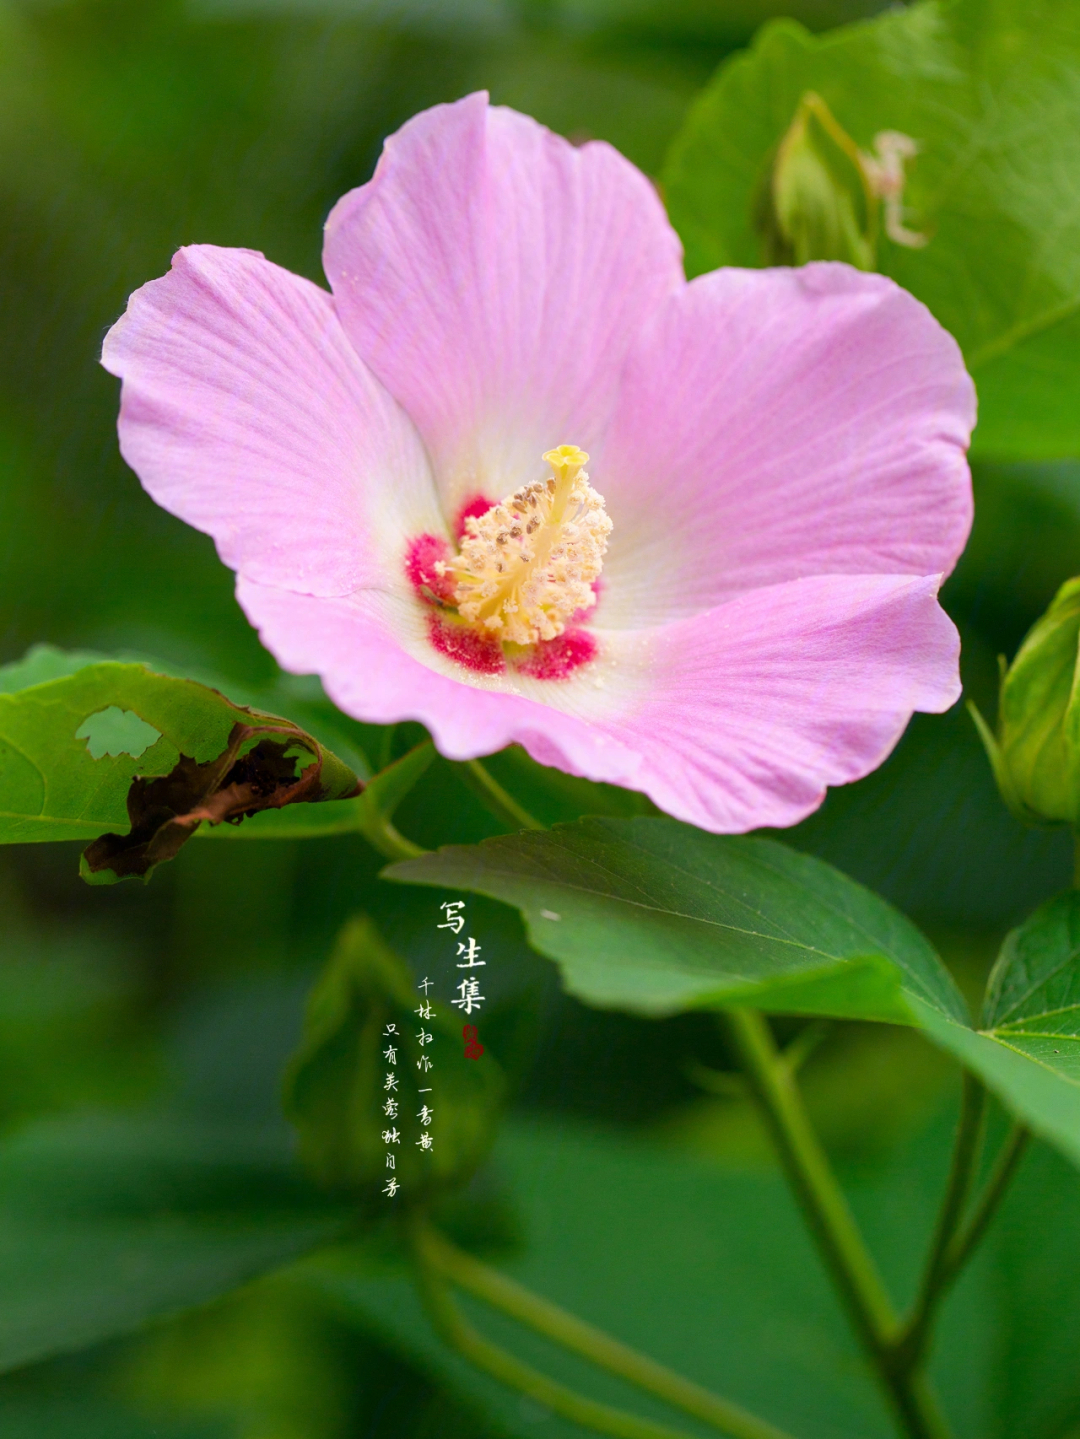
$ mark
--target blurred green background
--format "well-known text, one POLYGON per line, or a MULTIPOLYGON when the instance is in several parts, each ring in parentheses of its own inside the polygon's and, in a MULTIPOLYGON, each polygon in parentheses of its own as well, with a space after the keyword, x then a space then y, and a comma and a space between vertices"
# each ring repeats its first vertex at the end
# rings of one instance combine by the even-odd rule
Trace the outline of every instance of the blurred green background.
MULTIPOLYGON (((775 13, 823 30, 881 7, 844 0, 187 0, 0 0, 0 663, 39 641, 104 650, 136 649, 256 687, 272 682, 275 668, 242 617, 210 541, 153 506, 118 456, 115 434, 117 384, 96 365, 101 338, 134 287, 166 270, 173 250, 193 240, 248 247, 317 280, 322 221, 337 196, 368 178, 384 137, 419 108, 482 88, 567 135, 604 137, 654 175, 691 99, 723 59, 775 13)), ((495 1180, 505 1243, 527 1245, 538 1277, 572 1268, 589 1251, 578 1222, 594 1206, 625 1255, 617 1274, 581 1272, 619 1314, 679 1301, 673 1280, 720 1234, 731 1309, 728 1362, 747 1392, 809 1434, 886 1434, 745 1105, 695 1089, 687 1069, 724 1058, 710 1020, 690 1016, 658 1025, 590 1011, 560 995, 550 968, 528 952, 510 912, 473 899, 473 928, 500 956, 489 1038, 514 1081, 516 1121, 495 1180), (850 1355, 838 1389, 821 1379, 818 1346, 850 1355), (666 1194, 663 1226, 643 1215, 666 1194), (630 1197, 607 1212, 613 1187, 630 1197)), ((434 955, 434 896, 382 886, 379 860, 358 837, 299 844, 191 844, 146 887, 85 888, 66 844, 0 851, 0 1122, 9 1133, 48 1113, 161 1105, 271 1124, 281 1066, 296 1037, 305 986, 345 916, 365 908, 417 965, 434 955)), ((346 1282, 297 1271, 130 1339, 0 1379, 0 1439, 333 1439, 569 1432, 422 1352, 396 1289, 350 1297, 346 1282)), ((841 793, 789 837, 881 891, 927 928, 973 994, 1004 929, 1069 881, 1070 845, 1062 834, 1022 830, 1003 809, 966 714, 918 719, 879 773, 841 793)), ((964 1435, 992 1434, 1063 1435, 1080 1419, 1080 1388, 1065 1357, 1080 1331, 1075 1178, 1041 1151, 1025 1174, 1027 1214, 1056 1235, 1055 1259, 1031 1294, 1008 1278, 1025 1228, 1005 1222, 998 1252, 959 1294, 944 1335, 968 1375, 949 1390, 964 1435), (1004 1286, 1015 1309, 1005 1329, 990 1322, 1004 1286)), ((808 1095, 832 1148, 843 1160, 889 1271, 906 1284, 942 1165, 956 1075, 914 1035, 846 1026, 807 1066, 808 1095)), ((944 596, 965 637, 965 683, 987 713, 993 712, 997 654, 1010 654, 1063 580, 1080 569, 1080 464, 980 468, 975 535, 944 596)), ((416 840, 475 840, 498 829, 449 766, 438 765, 398 818, 416 840)))

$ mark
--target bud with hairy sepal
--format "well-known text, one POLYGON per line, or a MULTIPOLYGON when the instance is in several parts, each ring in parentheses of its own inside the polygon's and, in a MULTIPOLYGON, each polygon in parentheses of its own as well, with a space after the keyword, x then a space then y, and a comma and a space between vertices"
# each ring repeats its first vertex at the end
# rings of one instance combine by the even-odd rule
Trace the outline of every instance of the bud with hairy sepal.
POLYGON ((1080 577, 1064 584, 1045 614, 1034 626, 1003 676, 999 704, 998 732, 995 736, 972 705, 971 709, 987 749, 1000 790, 1013 812, 1029 823, 1066 823, 1080 829, 1080 581, 1080 577))

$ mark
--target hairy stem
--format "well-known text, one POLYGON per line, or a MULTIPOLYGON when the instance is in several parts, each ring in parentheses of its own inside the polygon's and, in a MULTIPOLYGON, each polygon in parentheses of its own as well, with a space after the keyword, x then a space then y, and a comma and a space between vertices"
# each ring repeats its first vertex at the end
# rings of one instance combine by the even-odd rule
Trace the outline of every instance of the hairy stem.
POLYGON ((975 1076, 965 1070, 962 1102, 949 1177, 930 1250, 917 1297, 910 1316, 894 1346, 895 1361, 900 1369, 913 1370, 919 1365, 924 1355, 939 1304, 956 1271, 951 1262, 952 1249, 973 1184, 981 1148, 985 1117, 986 1089, 975 1076))
POLYGON ((727 1029, 768 1127, 782 1165, 856 1331, 909 1439, 947 1439, 949 1432, 929 1387, 921 1376, 897 1367, 893 1357, 898 1324, 891 1302, 805 1110, 793 1073, 778 1051, 764 1016, 754 1010, 727 1010, 727 1029))
POLYGON ((533 816, 502 786, 479 760, 460 762, 457 766, 465 783, 496 818, 514 830, 528 829, 539 830, 547 828, 533 816))
POLYGON ((729 1435, 731 1439, 789 1439, 782 1431, 613 1338, 464 1252, 431 1229, 423 1229, 418 1237, 427 1261, 454 1283, 539 1333, 606 1370, 729 1435))
POLYGON ((689 1434, 592 1400, 551 1379, 484 1338, 461 1316, 442 1277, 428 1259, 424 1243, 417 1235, 415 1245, 419 1289, 429 1318, 442 1339, 478 1368, 562 1417, 585 1428, 620 1439, 693 1439, 689 1434))

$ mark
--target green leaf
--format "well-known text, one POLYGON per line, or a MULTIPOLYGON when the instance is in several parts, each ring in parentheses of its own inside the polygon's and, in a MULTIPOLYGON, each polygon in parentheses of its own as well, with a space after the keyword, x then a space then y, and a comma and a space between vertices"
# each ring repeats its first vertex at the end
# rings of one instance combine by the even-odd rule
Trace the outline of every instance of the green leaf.
POLYGON ((1080 382, 1080 35, 1079 0, 960 0, 957 4, 921 3, 815 38, 791 20, 776 21, 763 29, 751 50, 725 63, 692 110, 669 155, 663 182, 670 211, 686 245, 689 269, 695 274, 725 264, 759 266, 764 259, 753 216, 775 152, 807 91, 818 92, 858 147, 870 152, 877 132, 897 130, 919 142, 903 199, 911 226, 931 236, 925 248, 913 249, 882 240, 877 265, 922 300, 957 338, 978 386, 981 410, 974 450, 989 457, 1040 459, 1072 455, 1080 451, 1080 409, 1073 400, 1080 382))
POLYGON ((963 1001, 927 939, 890 905, 823 862, 767 839, 712 835, 669 819, 639 818, 630 820, 590 819, 546 831, 495 838, 473 847, 453 847, 390 867, 387 876, 402 881, 473 890, 517 906, 524 915, 531 943, 559 964, 567 990, 587 1003, 658 1016, 689 1009, 748 1004, 778 1012, 833 1015, 913 1023, 911 1000, 915 997, 963 1023, 963 1001))
POLYGON ((1080 891, 1070 891, 1050 901, 1024 924, 1007 936, 989 983, 982 1022, 985 1029, 1080 1083, 1080 891))
POLYGON ((283 1135, 232 1126, 197 1125, 167 1118, 133 1119, 92 1117, 39 1123, 0 1145, 0 1371, 128 1333, 150 1320, 207 1301, 344 1233, 350 1218, 316 1194, 294 1167, 283 1135))
POLYGON ((928 1034, 981 1077, 1025 1124, 1061 1149, 1075 1163, 1080 1165, 1080 891, 1071 891, 1048 902, 1006 938, 988 986, 980 1030, 976 1031, 950 1023, 931 1011, 922 1012, 919 1019, 928 1034))
POLYGON ((88 1391, 73 1396, 69 1394, 5 1396, 0 1439, 233 1439, 235 1432, 227 1421, 170 1417, 164 1423, 158 1415, 149 1416, 124 1407, 114 1400, 103 1399, 87 1386, 88 1391))
MULTIPOLYGON (((260 811, 283 814, 285 805, 311 809, 313 802, 342 799, 356 793, 359 783, 353 770, 292 721, 232 703, 218 691, 196 682, 157 673, 144 665, 40 648, 0 673, 0 843, 90 838, 83 865, 84 876, 96 884, 150 872, 157 863, 172 857, 201 824, 235 823, 260 811)), ((264 820, 261 832, 296 833, 287 823, 277 825, 264 820)))
POLYGON ((467 1059, 460 1020, 416 987, 403 960, 387 946, 370 920, 361 916, 347 925, 310 996, 302 1041, 286 1075, 285 1112, 298 1131, 301 1157, 322 1184, 356 1193, 376 1212, 385 1212, 388 1200, 381 1194, 388 1179, 395 1178, 408 1200, 461 1184, 468 1179, 490 1145, 503 1088, 502 1075, 490 1053, 467 1059), (421 1121, 422 1105, 434 1111, 434 1120, 421 1121), (387 1153, 395 1159, 393 1171, 387 1169, 387 1153))
POLYGON ((550 831, 491 839, 473 847, 452 847, 388 868, 389 878, 480 892, 520 908, 533 946, 558 963, 566 989, 588 1004, 662 1016, 683 1010, 748 1005, 774 1013, 814 1014, 913 1025, 972 1070, 1031 1128, 1080 1162, 1080 893, 1054 900, 1006 940, 983 1030, 972 1029, 956 986, 926 938, 890 905, 825 863, 768 839, 711 835, 667 819, 587 820, 550 831))

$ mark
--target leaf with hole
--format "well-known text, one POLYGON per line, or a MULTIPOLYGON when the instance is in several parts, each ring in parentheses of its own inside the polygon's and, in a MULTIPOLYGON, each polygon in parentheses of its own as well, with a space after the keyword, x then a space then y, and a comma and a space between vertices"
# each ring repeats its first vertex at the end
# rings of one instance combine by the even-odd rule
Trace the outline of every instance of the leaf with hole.
POLYGON ((40 648, 0 674, 0 843, 77 839, 91 841, 83 857, 83 876, 95 884, 133 876, 146 877, 158 863, 171 858, 201 825, 238 824, 254 815, 356 796, 360 784, 353 770, 293 721, 233 703, 218 691, 194 681, 157 673, 146 665, 40 648))

